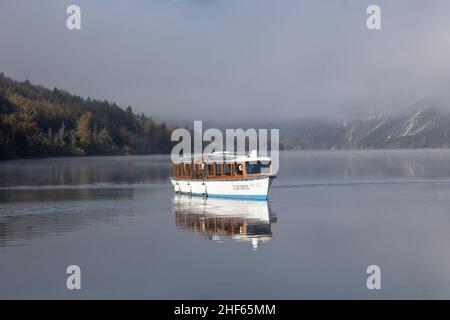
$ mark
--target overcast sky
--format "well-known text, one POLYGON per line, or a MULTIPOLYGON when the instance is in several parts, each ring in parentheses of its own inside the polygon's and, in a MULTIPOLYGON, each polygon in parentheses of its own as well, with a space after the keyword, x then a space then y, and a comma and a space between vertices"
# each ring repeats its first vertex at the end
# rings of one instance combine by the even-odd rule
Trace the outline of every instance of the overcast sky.
POLYGON ((318 117, 339 117, 370 108, 389 110, 400 108, 418 99, 432 100, 443 107, 450 106, 450 1, 416 0, 367 1, 363 0, 144 0, 117 1, 113 0, 51 0, 1 0, 0 5, 0 70, 11 78, 64 89, 75 94, 113 101, 124 107, 131 105, 136 112, 143 112, 159 120, 173 121, 253 119, 272 120, 318 117), (65 25, 66 9, 69 4, 78 4, 82 11, 82 30, 68 30, 65 25), (369 31, 366 27, 366 7, 371 4, 380 4, 382 30, 369 31))

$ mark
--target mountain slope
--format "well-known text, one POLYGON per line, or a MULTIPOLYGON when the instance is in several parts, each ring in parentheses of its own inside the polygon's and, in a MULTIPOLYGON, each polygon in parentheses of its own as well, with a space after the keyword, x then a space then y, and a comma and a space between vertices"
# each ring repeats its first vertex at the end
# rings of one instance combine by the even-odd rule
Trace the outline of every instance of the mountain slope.
POLYGON ((434 107, 422 107, 418 109, 415 108, 397 115, 387 115, 370 113, 367 117, 356 119, 347 120, 341 123, 337 122, 311 121, 307 123, 300 122, 286 130, 281 130, 282 141, 289 149, 348 149, 383 148, 446 148, 450 146, 450 113, 434 107))
POLYGON ((56 88, 50 90, 40 86, 32 85, 29 81, 21 82, 15 81, 6 77, 0 72, 0 159, 70 155, 142 154, 161 153, 169 153, 171 149, 170 130, 165 123, 159 124, 144 115, 139 116, 133 113, 130 106, 125 111, 114 103, 87 98, 82 98, 56 88))

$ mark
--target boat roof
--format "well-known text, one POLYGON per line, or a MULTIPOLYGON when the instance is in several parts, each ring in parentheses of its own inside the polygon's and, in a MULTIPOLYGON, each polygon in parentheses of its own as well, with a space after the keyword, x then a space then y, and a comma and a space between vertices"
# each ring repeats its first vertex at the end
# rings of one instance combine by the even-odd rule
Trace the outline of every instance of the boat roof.
POLYGON ((216 152, 205 154, 199 153, 201 154, 193 154, 185 155, 178 161, 175 163, 193 163, 191 162, 199 163, 226 162, 255 162, 257 161, 268 162, 272 161, 270 157, 259 156, 256 151, 252 151, 251 153, 247 154, 241 154, 224 151, 216 152))

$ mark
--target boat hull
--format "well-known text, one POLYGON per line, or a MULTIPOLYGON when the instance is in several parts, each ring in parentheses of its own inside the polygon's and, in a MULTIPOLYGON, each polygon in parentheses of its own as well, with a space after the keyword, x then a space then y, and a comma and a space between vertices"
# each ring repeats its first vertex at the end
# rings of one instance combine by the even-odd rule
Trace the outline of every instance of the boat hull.
POLYGON ((247 178, 225 179, 181 179, 171 178, 172 184, 176 193, 185 194, 195 196, 242 199, 263 200, 267 200, 272 178, 270 177, 260 177, 256 178, 247 178))

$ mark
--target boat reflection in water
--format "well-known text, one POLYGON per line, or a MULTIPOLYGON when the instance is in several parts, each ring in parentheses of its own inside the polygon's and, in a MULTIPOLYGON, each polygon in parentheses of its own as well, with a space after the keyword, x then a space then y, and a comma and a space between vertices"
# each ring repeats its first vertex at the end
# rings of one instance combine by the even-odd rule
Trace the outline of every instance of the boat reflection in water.
POLYGON ((272 224, 276 222, 276 215, 271 212, 270 207, 267 201, 236 200, 230 199, 226 199, 191 197, 184 195, 175 195, 174 200, 175 222, 178 227, 202 234, 206 239, 222 241, 227 240, 246 241, 251 243, 253 250, 257 250, 260 244, 269 241, 272 237, 272 224))

